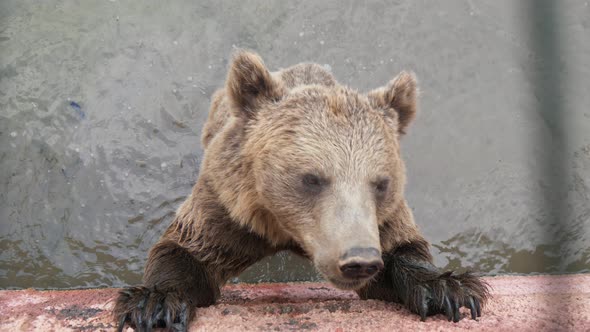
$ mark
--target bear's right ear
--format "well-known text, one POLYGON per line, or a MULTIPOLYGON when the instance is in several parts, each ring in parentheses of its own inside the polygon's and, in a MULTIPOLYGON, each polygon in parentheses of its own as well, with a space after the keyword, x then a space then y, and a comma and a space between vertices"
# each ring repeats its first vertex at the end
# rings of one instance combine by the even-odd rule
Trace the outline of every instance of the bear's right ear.
POLYGON ((264 103, 276 101, 280 99, 284 93, 282 82, 274 80, 265 66, 262 60, 257 54, 242 50, 234 54, 227 78, 226 87, 235 115, 249 118, 253 118, 258 108, 264 103))

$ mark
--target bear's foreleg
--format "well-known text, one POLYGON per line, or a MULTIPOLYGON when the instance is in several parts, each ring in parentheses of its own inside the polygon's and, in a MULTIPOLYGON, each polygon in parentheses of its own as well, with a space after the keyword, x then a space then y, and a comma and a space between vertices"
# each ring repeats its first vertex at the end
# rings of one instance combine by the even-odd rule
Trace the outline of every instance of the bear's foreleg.
POLYGON ((488 286, 485 282, 469 272, 458 274, 451 272, 442 272, 432 264, 432 258, 428 250, 428 243, 423 239, 418 239, 407 244, 399 246, 383 255, 384 265, 384 270, 378 275, 377 279, 364 288, 358 291, 359 296, 364 299, 371 298, 400 303, 413 312, 420 315, 422 322, 427 316, 440 313, 445 314, 448 320, 458 322, 460 318, 459 307, 466 307, 471 310, 471 319, 481 316, 481 308, 489 296, 488 286))
POLYGON ((156 327, 165 327, 173 331, 186 331, 196 308, 213 304, 219 296, 219 287, 212 279, 205 266, 201 263, 183 247, 173 241, 164 239, 151 248, 144 274, 144 282, 142 286, 126 288, 120 291, 113 311, 116 319, 119 324, 118 331, 122 331, 126 323, 138 331, 150 331, 156 327))

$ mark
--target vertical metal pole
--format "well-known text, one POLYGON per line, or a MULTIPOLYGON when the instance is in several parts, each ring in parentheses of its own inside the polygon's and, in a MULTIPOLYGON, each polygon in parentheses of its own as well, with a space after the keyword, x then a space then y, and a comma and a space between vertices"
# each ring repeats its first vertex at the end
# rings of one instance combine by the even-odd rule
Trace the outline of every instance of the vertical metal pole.
MULTIPOLYGON (((541 156, 539 173, 534 175, 536 180, 540 181, 540 190, 538 194, 538 210, 544 212, 543 218, 538 221, 544 233, 543 243, 536 246, 545 248, 544 262, 540 262, 546 271, 562 273, 566 271, 565 257, 561 256, 566 251, 568 244, 559 242, 567 232, 566 226, 571 215, 568 204, 568 191, 570 157, 569 134, 567 127, 567 111, 564 106, 564 79, 562 72, 564 55, 560 44, 559 17, 559 1, 545 0, 527 0, 524 4, 525 16, 529 20, 525 22, 529 35, 534 64, 531 75, 535 100, 535 117, 542 119, 545 130, 538 130, 539 136, 535 138, 532 148, 536 151, 534 156, 541 156), (557 266, 551 264, 547 258, 560 254, 561 258, 557 266), (554 250, 558 252, 547 252, 554 250)), ((547 303, 548 307, 567 305, 556 303, 547 303)))

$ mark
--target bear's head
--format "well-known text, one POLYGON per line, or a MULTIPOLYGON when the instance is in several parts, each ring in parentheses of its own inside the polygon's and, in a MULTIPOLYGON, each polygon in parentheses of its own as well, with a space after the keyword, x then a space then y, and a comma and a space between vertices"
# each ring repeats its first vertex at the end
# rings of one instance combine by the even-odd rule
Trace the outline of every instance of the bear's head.
POLYGON ((405 170, 400 154, 399 139, 415 116, 417 93, 415 77, 411 73, 402 72, 385 86, 363 94, 338 84, 309 84, 290 86, 282 79, 281 72, 271 74, 256 54, 242 51, 235 55, 228 74, 226 91, 233 116, 243 125, 244 141, 239 153, 248 165, 256 203, 267 218, 250 221, 270 223, 289 239, 300 246, 313 261, 316 267, 330 282, 343 289, 359 289, 383 266, 379 227, 396 217, 396 210, 403 201, 405 170))

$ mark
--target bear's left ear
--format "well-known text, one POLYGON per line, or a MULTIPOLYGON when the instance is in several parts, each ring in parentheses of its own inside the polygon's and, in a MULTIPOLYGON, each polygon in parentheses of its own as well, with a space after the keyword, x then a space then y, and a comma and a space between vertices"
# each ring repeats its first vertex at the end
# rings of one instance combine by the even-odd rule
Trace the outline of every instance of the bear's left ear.
POLYGON ((232 108, 237 116, 245 116, 248 118, 253 118, 256 112, 263 103, 277 101, 284 93, 282 82, 275 80, 265 66, 261 58, 256 54, 248 51, 240 50, 234 54, 227 78, 226 89, 233 107, 232 108))
POLYGON ((417 81, 414 73, 402 71, 384 87, 379 88, 372 91, 367 94, 372 107, 382 111, 386 117, 397 120, 397 127, 399 134, 405 134, 408 126, 415 117, 417 110, 417 81))

